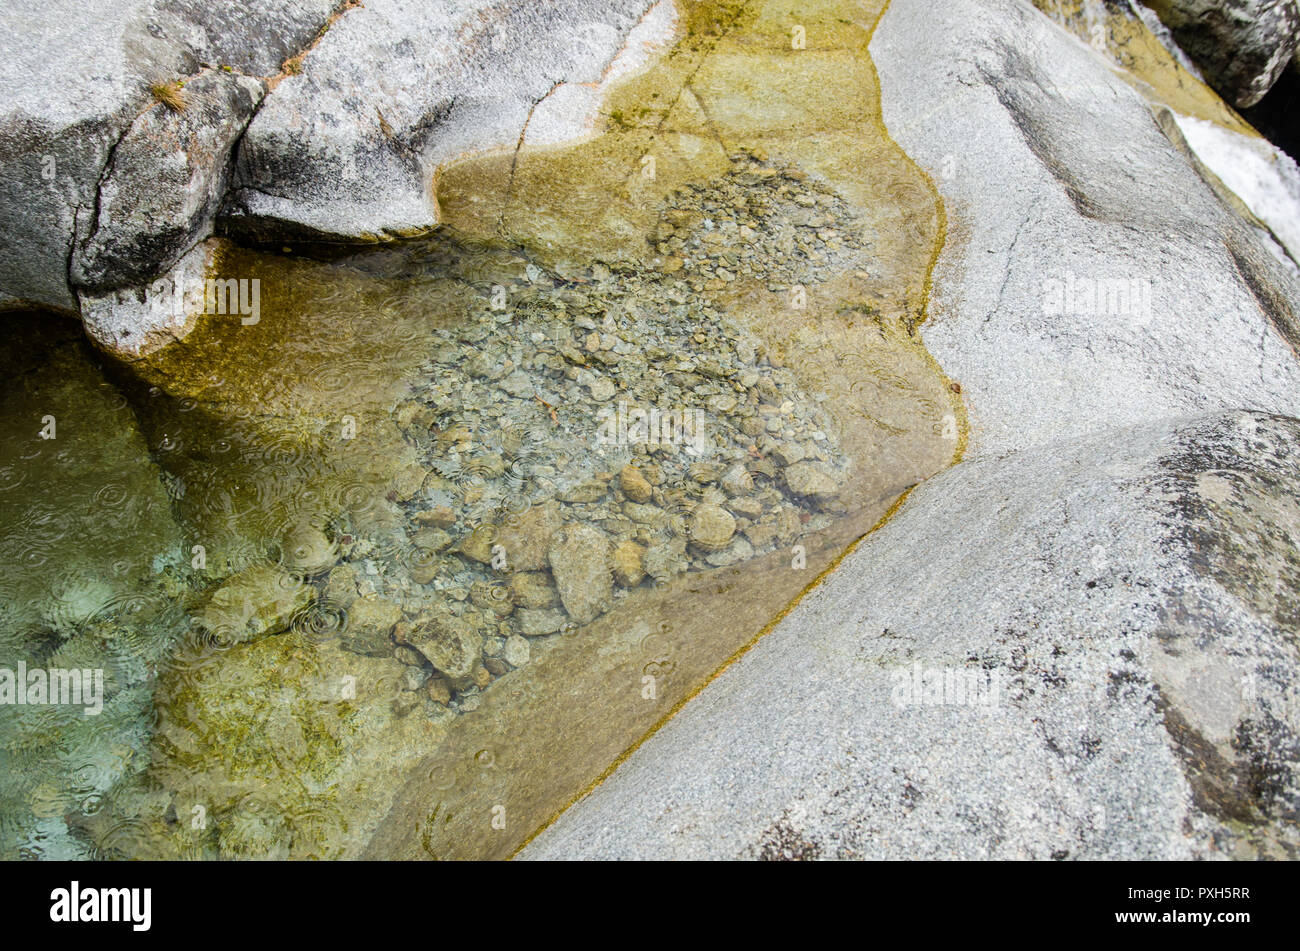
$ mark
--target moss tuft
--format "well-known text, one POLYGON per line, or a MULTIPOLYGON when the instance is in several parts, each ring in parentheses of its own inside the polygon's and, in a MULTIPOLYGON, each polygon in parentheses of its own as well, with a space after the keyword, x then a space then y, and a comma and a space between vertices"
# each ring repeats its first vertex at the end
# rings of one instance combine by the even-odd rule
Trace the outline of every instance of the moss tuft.
POLYGON ((150 85, 150 92, 157 101, 172 111, 178 113, 183 112, 188 104, 183 88, 184 84, 179 79, 169 82, 160 82, 150 85))

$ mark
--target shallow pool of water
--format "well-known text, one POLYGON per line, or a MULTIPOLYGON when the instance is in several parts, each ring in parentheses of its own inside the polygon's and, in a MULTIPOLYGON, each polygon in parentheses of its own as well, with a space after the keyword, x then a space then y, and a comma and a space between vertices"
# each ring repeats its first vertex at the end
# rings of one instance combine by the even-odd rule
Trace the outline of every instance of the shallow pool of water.
POLYGON ((9 857, 507 857, 751 643, 909 489, 957 456, 964 426, 959 396, 919 342, 931 269, 944 237, 943 211, 929 182, 884 132, 867 44, 881 5, 825 1, 791 13, 773 3, 683 3, 677 44, 606 103, 604 132, 581 144, 483 155, 444 171, 437 186, 446 225, 437 238, 317 260, 285 250, 226 249, 215 277, 259 281, 259 320, 208 314, 185 339, 128 366, 105 362, 68 326, 45 314, 15 320, 5 348, 0 480, 0 668, 104 670, 101 713, 68 704, 9 705, 0 717, 0 852, 9 857))

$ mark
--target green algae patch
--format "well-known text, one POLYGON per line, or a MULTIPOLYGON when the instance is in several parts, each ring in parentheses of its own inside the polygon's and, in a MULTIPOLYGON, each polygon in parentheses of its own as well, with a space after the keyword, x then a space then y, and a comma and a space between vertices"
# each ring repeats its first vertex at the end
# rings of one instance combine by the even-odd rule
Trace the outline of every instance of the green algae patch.
POLYGON ((156 691, 159 716, 153 741, 153 762, 146 777, 136 785, 118 790, 110 807, 81 825, 107 855, 165 858, 341 858, 355 853, 389 803, 395 784, 420 753, 438 740, 445 726, 402 705, 403 665, 394 659, 363 657, 291 632, 231 648, 217 664, 197 652, 180 653, 156 691))
POLYGON ((163 472, 156 466, 127 399, 107 382, 76 325, 45 314, 8 315, 4 342, 0 349, 0 523, 0 669, 85 671, 88 686, 95 670, 102 678, 96 713, 86 715, 91 699, 55 705, 5 706, 0 722, 0 858, 76 858, 82 852, 71 838, 62 816, 94 813, 112 785, 142 767, 148 734, 151 671, 184 629, 184 608, 198 599, 187 578, 185 553, 163 472))

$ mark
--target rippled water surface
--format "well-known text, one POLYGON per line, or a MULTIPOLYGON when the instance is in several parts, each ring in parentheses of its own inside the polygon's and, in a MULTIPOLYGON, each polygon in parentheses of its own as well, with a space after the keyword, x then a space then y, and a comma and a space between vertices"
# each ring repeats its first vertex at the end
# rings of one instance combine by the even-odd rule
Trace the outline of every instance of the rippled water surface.
POLYGON ((601 134, 579 145, 485 155, 444 171, 437 188, 446 223, 438 238, 320 261, 286 250, 226 250, 219 276, 261 282, 260 320, 205 315, 187 338, 129 366, 106 363, 68 326, 47 315, 13 319, 5 345, 0 480, 0 668, 103 670, 103 710, 38 703, 0 708, 0 854, 33 857, 506 857, 749 643, 908 488, 953 460, 963 428, 959 397, 919 342, 929 272, 943 237, 943 215, 928 181, 884 133, 866 44, 879 7, 827 0, 790 13, 776 4, 683 3, 677 44, 606 103, 601 134))

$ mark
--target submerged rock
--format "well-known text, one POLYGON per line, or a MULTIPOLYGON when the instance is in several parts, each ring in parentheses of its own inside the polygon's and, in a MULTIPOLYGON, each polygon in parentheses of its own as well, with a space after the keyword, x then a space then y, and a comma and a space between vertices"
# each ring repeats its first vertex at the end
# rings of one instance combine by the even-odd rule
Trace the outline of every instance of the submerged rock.
POLYGON ((168 482, 130 404, 98 372, 96 356, 74 324, 33 315, 5 314, 0 356, 5 381, 0 396, 0 667, 57 668, 102 671, 102 708, 87 717, 81 707, 3 706, 0 730, 0 860, 86 858, 86 841, 71 834, 68 819, 146 765, 152 672, 167 666, 173 645, 189 627, 188 610, 203 602, 204 577, 191 569, 192 543, 178 524, 168 482))
POLYGON ((258 808, 259 804, 255 802, 250 804, 244 804, 231 811, 221 823, 218 834, 218 844, 222 855, 235 860, 281 861, 290 857, 288 829, 282 815, 269 808, 258 808))
POLYGON ((839 495, 840 486, 831 476, 814 464, 806 462, 797 462, 784 470, 784 479, 791 492, 798 496, 809 498, 820 504, 832 501, 839 495))
POLYGON ((645 570, 649 576, 657 581, 669 579, 687 570, 688 564, 685 554, 685 540, 680 538, 675 538, 653 544, 645 552, 643 563, 645 570))
POLYGON ((546 572, 520 572, 511 576, 509 584, 514 602, 522 608, 534 609, 552 607, 559 604, 558 594, 546 572))
POLYGON ((552 538, 561 527, 562 517, 558 506, 552 502, 530 509, 517 517, 510 519, 500 528, 496 542, 502 546, 509 569, 530 572, 546 568, 552 538))
POLYGON ((616 545, 612 554, 614 577, 620 586, 630 588, 638 586, 647 574, 643 563, 645 548, 636 542, 625 540, 616 545))
POLYGON ((516 613, 516 617, 521 633, 529 637, 538 637, 557 633, 563 629, 567 621, 567 617, 563 611, 556 609, 537 609, 519 608, 516 613))
POLYGON ((729 544, 736 530, 736 524, 734 516, 716 504, 704 503, 697 506, 691 514, 690 527, 690 542, 704 552, 714 552, 722 550, 729 544))
POLYGON ((720 484, 728 496, 733 497, 746 495, 754 489, 753 477, 743 465, 737 464, 729 468, 721 477, 720 484))
POLYGON ((322 590, 322 598, 326 603, 345 609, 359 596, 358 582, 360 578, 355 567, 349 564, 340 564, 331 571, 322 590))
POLYGON ((561 601, 569 615, 577 624, 588 624, 610 607, 613 587, 610 563, 612 553, 609 538, 602 532, 587 525, 569 524, 556 534, 549 551, 548 558, 561 601))
POLYGON ((338 548, 321 530, 309 524, 299 524, 286 534, 283 543, 284 550, 283 555, 284 566, 296 575, 309 576, 317 575, 336 565, 338 558, 338 548))
POLYGON ((490 525, 483 525, 475 529, 461 542, 459 550, 466 557, 483 564, 491 563, 493 556, 493 548, 497 544, 498 530, 496 526, 490 525))
POLYGON ((392 632, 403 616, 400 605, 386 599, 377 597, 359 599, 352 602, 346 613, 347 623, 343 639, 344 647, 357 653, 378 657, 391 656, 393 652, 392 632))
POLYGON ((471 603, 478 607, 490 611, 498 617, 505 617, 512 613, 515 607, 510 586, 502 584, 484 581, 477 581, 471 587, 469 596, 471 603))
POLYGON ((634 503, 644 503, 649 501, 653 491, 653 487, 637 468, 628 465, 620 472, 620 487, 627 498, 634 503))
POLYGON ((277 566, 257 565, 231 576, 213 593, 207 604, 197 615, 197 624, 211 642, 221 646, 229 646, 280 633, 289 627, 295 614, 307 606, 316 596, 315 590, 277 566))
POLYGON ((121 858, 253 859, 278 857, 332 859, 358 856, 370 831, 391 805, 394 786, 387 778, 402 773, 442 736, 445 711, 427 699, 434 677, 416 694, 406 691, 402 665, 394 659, 362 656, 291 633, 236 646, 222 655, 222 664, 188 664, 164 672, 156 692, 157 716, 149 767, 144 783, 116 788, 95 814, 77 816, 77 823, 102 856, 121 858), (431 714, 399 716, 395 709, 400 698, 411 696, 431 714))
POLYGON ((397 640, 418 650, 440 674, 442 674, 456 691, 474 685, 476 668, 480 666, 482 638, 464 619, 439 612, 429 612, 397 627, 394 634, 397 640))
POLYGON ((507 639, 502 655, 503 659, 513 667, 517 668, 525 665, 530 661, 531 649, 527 639, 518 635, 514 635, 507 639))
POLYGON ((441 528, 425 528, 412 535, 410 541, 413 546, 426 552, 441 553, 450 547, 453 541, 451 536, 441 528))

